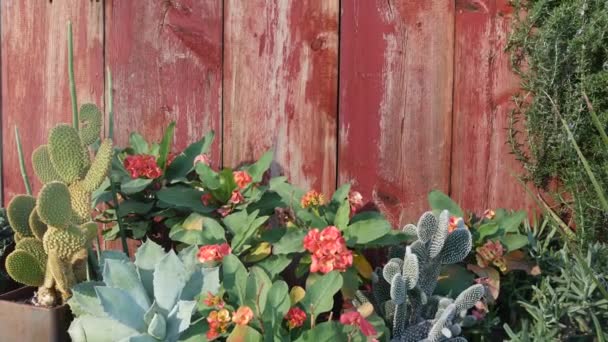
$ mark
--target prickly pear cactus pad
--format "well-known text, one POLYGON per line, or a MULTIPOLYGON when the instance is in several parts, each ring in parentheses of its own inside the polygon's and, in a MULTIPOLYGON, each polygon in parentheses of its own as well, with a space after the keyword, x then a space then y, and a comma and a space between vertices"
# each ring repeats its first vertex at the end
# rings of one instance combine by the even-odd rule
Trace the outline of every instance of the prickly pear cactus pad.
POLYGON ((35 300, 41 306, 51 306, 64 303, 71 295, 71 287, 86 279, 87 248, 97 232, 97 225, 91 222, 91 193, 102 183, 108 172, 113 153, 111 140, 103 140, 93 161, 87 147, 98 140, 101 126, 101 116, 99 110, 92 103, 82 106, 80 122, 82 127, 81 131, 69 125, 61 124, 50 130, 48 144, 37 148, 31 157, 35 173, 44 184, 37 197, 22 195, 14 197, 7 208, 8 216, 18 242, 15 251, 7 257, 6 266, 9 275, 18 282, 28 285, 39 287, 35 300))
POLYGON ((391 253, 404 252, 401 257, 390 259, 382 269, 378 269, 372 277, 372 292, 366 296, 362 293, 358 294, 354 303, 359 306, 368 300, 373 304, 375 311, 382 315, 387 323, 392 324, 392 341, 422 341, 426 342, 447 341, 465 341, 460 335, 462 322, 466 315, 467 311, 481 299, 485 292, 483 285, 477 284, 468 288, 454 299, 433 295, 442 265, 460 262, 467 256, 472 247, 472 237, 466 226, 448 232, 449 211, 443 211, 437 216, 431 212, 424 213, 419 220, 417 225, 406 225, 403 230, 409 232, 415 232, 418 239, 404 249, 396 248, 391 253))
POLYGON ((219 268, 205 268, 195 259, 199 248, 191 246, 177 253, 171 251, 167 253, 161 247, 148 239, 137 251, 135 263, 131 262, 124 254, 109 254, 105 257, 103 273, 103 282, 87 282, 76 285, 73 289, 73 297, 67 302, 76 317, 68 330, 73 342, 154 341, 178 341, 181 335, 191 324, 196 305, 195 299, 203 290, 215 294, 219 289, 219 268))

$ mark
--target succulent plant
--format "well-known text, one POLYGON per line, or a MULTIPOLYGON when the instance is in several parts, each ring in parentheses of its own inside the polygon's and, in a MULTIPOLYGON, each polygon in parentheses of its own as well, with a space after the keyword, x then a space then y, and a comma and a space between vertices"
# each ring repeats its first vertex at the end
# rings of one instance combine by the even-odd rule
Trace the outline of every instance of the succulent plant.
POLYGON ((77 225, 90 221, 91 193, 101 185, 108 172, 113 154, 112 143, 110 139, 105 139, 101 144, 93 161, 91 161, 87 147, 95 142, 99 137, 101 125, 101 114, 94 104, 84 104, 80 110, 80 130, 66 124, 60 124, 53 128, 49 135, 48 144, 39 146, 32 154, 32 161, 35 174, 44 183, 56 181, 63 181, 68 187, 72 198, 73 220, 77 225))
POLYGON ((474 285, 465 290, 455 299, 433 295, 442 265, 460 262, 469 254, 472 246, 471 233, 462 225, 450 233, 448 229, 450 216, 448 211, 443 211, 437 216, 431 212, 424 213, 416 225, 408 225, 403 228, 404 232, 416 233, 418 239, 404 249, 397 248, 391 251, 392 256, 403 251, 403 258, 391 258, 382 269, 377 269, 372 276, 373 287, 370 294, 358 293, 354 304, 359 305, 369 300, 380 315, 393 326, 392 335, 393 341, 423 341, 427 342, 446 341, 467 341, 459 336, 462 322, 467 318, 466 313, 485 293, 484 285, 474 285))
POLYGON ((195 298, 201 293, 210 292, 214 294, 219 290, 219 268, 205 268, 196 259, 197 247, 192 245, 176 254, 173 250, 167 253, 159 245, 148 239, 138 250, 133 264, 122 252, 106 255, 104 259, 103 282, 86 282, 76 285, 73 289, 74 295, 68 302, 76 318, 69 327, 69 334, 74 342, 94 341, 98 342, 109 341, 177 341, 181 335, 190 325, 196 304, 195 298))
POLYGON ((8 274, 17 282, 31 286, 39 287, 36 298, 39 305, 50 306, 65 302, 71 295, 70 288, 78 282, 86 279, 87 271, 87 249, 97 232, 97 226, 91 220, 91 192, 101 184, 108 172, 113 152, 110 139, 102 142, 94 160, 90 161, 87 146, 96 140, 100 133, 101 115, 95 106, 88 104, 81 107, 81 122, 83 126, 79 133, 77 129, 67 125, 57 125, 50 133, 48 145, 41 146, 35 150, 32 157, 35 173, 45 185, 40 191, 37 199, 28 195, 18 195, 13 198, 6 209, 10 224, 13 229, 16 243, 15 250, 7 257, 6 266, 8 274))

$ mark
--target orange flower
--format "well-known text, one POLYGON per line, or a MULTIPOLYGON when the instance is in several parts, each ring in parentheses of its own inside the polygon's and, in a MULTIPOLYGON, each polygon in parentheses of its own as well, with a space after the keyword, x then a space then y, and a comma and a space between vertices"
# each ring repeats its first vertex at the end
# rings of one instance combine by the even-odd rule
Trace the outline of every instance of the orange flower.
POLYGON ((252 309, 247 306, 242 306, 238 308, 238 309, 234 314, 232 318, 233 322, 239 325, 246 325, 252 320, 254 315, 252 309))
POLYGON ((207 339, 211 340, 217 338, 221 334, 226 333, 228 325, 229 325, 231 320, 230 317, 230 312, 226 309, 222 309, 218 311, 215 310, 210 312, 209 316, 207 317, 207 321, 209 324, 209 330, 207 333, 207 339))
POLYGON ((197 254, 198 261, 202 263, 213 262, 217 262, 222 261, 223 257, 231 253, 231 247, 226 243, 222 243, 224 244, 207 245, 200 247, 199 251, 197 254))
POLYGON ((241 189, 245 188, 248 184, 252 182, 252 179, 250 175, 245 171, 234 171, 233 173, 233 177, 235 182, 240 189, 241 189))
POLYGON ((355 191, 351 191, 349 194, 348 199, 350 205, 351 213, 352 214, 353 214, 359 209, 364 206, 363 205, 363 198, 361 194, 359 192, 355 191))
POLYGON ((491 220, 492 219, 495 217, 495 212, 493 210, 489 209, 488 209, 484 211, 483 216, 487 219, 491 220))
POLYGON ((325 196, 321 193, 318 192, 314 190, 310 190, 302 197, 301 202, 301 206, 304 208, 321 206, 321 205, 325 204, 325 196))
POLYGON ((294 308, 290 308, 285 317, 286 318, 289 329, 293 329, 299 327, 303 325, 306 319, 306 314, 303 310, 298 307, 292 307, 294 308))

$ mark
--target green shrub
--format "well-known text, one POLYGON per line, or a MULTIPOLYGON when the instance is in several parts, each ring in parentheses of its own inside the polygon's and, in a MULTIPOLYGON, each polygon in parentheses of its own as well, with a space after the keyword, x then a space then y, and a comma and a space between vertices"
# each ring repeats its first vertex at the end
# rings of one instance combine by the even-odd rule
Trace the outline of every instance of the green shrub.
POLYGON ((528 140, 526 147, 520 144, 516 126, 511 127, 511 141, 514 152, 523 163, 527 172, 527 177, 538 186, 547 188, 553 179, 558 179, 564 186, 564 190, 574 195, 574 200, 565 202, 567 211, 576 210, 575 219, 578 226, 585 222, 586 229, 584 238, 591 239, 598 237, 605 241, 608 237, 605 227, 608 222, 608 217, 604 211, 598 208, 598 199, 593 187, 568 139, 560 120, 560 116, 566 121, 583 153, 589 159, 592 172, 602 175, 598 182, 608 185, 608 175, 604 172, 608 156, 584 98, 585 93, 595 108, 601 128, 608 124, 608 26, 608 3, 602 0, 516 0, 515 5, 517 11, 525 11, 526 15, 516 22, 509 46, 515 68, 521 76, 523 91, 517 100, 517 107, 512 122, 525 121, 528 140), (556 114, 556 107, 561 115, 556 114))

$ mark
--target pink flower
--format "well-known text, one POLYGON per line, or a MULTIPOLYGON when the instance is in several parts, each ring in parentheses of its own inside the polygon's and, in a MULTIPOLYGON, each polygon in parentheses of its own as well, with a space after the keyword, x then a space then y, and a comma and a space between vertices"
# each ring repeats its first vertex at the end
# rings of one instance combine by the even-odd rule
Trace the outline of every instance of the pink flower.
POLYGON ((246 325, 252 320, 254 315, 252 309, 247 306, 240 306, 237 311, 233 314, 232 321, 238 325, 246 325))
POLYGON ((306 314, 303 310, 298 307, 293 307, 291 308, 290 308, 285 317, 286 318, 289 329, 293 329, 299 327, 303 325, 306 319, 306 314))
POLYGON ((238 204, 244 202, 244 200, 245 200, 243 196, 238 190, 234 190, 229 200, 230 203, 234 204, 238 204))
POLYGON ((321 232, 317 229, 313 229, 308 232, 303 241, 304 248, 310 252, 312 260, 310 271, 315 272, 327 273, 336 270, 343 272, 352 265, 353 259, 352 251, 348 250, 344 239, 339 229, 333 226, 328 226, 321 232))
POLYGON ((200 247, 197 256, 198 260, 202 263, 213 262, 217 262, 222 261, 223 257, 231 253, 231 247, 226 243, 222 243, 224 244, 207 245, 200 247))
POLYGON ((252 179, 250 175, 245 171, 234 171, 233 173, 233 177, 235 182, 240 189, 241 189, 245 188, 248 184, 252 182, 252 179))
POLYGON ((350 205, 351 213, 355 212, 363 206, 363 198, 361 194, 359 192, 355 191, 351 191, 349 194, 348 199, 350 205))
POLYGON ((318 192, 314 190, 310 190, 303 196, 301 200, 301 204, 302 208, 315 207, 325 204, 325 198, 323 194, 318 192))
POLYGON ((208 166, 212 165, 211 164, 211 161, 209 156, 208 155, 203 153, 204 154, 198 154, 200 155, 196 156, 193 162, 193 163, 195 167, 198 163, 202 163, 208 166))
POLYGON ((504 248, 500 242, 498 240, 494 241, 488 241, 482 246, 476 248, 476 258, 477 262, 480 267, 487 267, 492 263, 496 266, 503 272, 507 271, 506 261, 504 257, 504 248))
POLYGON ((158 167, 155 156, 149 155, 139 154, 137 155, 129 155, 124 159, 123 164, 126 170, 129 172, 132 179, 143 178, 152 179, 156 179, 162 175, 162 170, 158 167))
POLYGON ((358 326, 363 334, 368 337, 377 335, 377 332, 371 323, 368 322, 359 312, 355 311, 351 311, 342 314, 340 318, 340 323, 345 325, 349 325, 358 326))
POLYGON ((217 209, 217 211, 222 217, 226 217, 227 216, 231 213, 233 209, 231 205, 225 205, 217 209))

